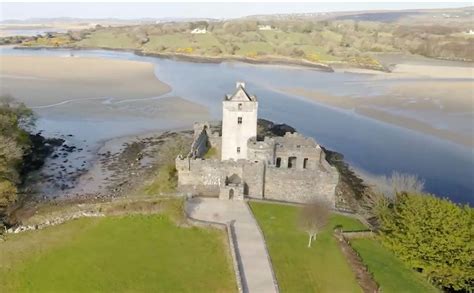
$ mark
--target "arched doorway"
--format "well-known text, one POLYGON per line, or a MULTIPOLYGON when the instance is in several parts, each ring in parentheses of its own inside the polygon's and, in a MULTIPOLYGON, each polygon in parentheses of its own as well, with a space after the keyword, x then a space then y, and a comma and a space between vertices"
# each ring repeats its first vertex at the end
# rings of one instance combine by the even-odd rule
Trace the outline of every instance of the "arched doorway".
POLYGON ((233 199, 234 195, 234 189, 230 189, 229 192, 229 199, 233 199))

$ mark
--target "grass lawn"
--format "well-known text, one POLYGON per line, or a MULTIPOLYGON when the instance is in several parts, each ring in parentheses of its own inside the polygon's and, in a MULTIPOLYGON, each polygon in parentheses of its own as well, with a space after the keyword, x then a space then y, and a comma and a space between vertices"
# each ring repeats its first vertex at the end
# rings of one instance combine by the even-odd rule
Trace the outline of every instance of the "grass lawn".
POLYGON ((335 214, 331 217, 330 222, 325 231, 318 235, 316 240, 311 248, 307 248, 308 235, 297 227, 298 208, 291 206, 252 202, 251 207, 263 231, 280 288, 282 292, 362 292, 356 281, 355 277, 339 248, 336 240, 332 235, 332 231, 335 226, 342 225, 344 230, 359 230, 366 229, 364 225, 355 219, 335 214))
POLYGON ((136 215, 135 216, 80 219, 39 231, 10 235, 7 241, 0 243, 0 292, 23 292, 27 291, 42 292, 227 292, 236 292, 236 286, 230 258, 227 251, 225 236, 221 231, 197 228, 178 227, 165 215, 136 215))
POLYGON ((440 292, 431 285, 418 274, 408 268, 389 251, 385 248, 375 239, 355 239, 351 241, 352 247, 358 252, 381 288, 383 292, 392 292, 396 293, 401 292, 440 292))

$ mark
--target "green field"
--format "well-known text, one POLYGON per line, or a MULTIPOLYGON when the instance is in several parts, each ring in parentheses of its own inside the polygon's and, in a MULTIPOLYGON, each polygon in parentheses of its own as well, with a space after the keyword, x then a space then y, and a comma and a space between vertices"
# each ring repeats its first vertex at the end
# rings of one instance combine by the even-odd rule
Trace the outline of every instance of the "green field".
POLYGON ((311 248, 307 248, 308 235, 297 227, 298 208, 291 206, 251 202, 251 207, 263 231, 280 288, 282 292, 362 292, 356 281, 355 277, 339 248, 336 239, 331 235, 334 227, 341 225, 344 230, 361 230, 367 228, 356 219, 333 214, 325 231, 318 235, 316 240, 311 248))
POLYGON ((352 247, 357 251, 373 275, 375 280, 379 285, 383 292, 392 292, 396 293, 401 292, 438 292, 438 290, 432 286, 420 276, 408 268, 389 251, 374 239, 355 239, 351 241, 352 247))
POLYGON ((132 37, 129 34, 118 32, 99 31, 74 44, 80 47, 99 47, 108 48, 129 49, 133 49, 138 47, 138 42, 132 37))
POLYGON ((80 219, 39 231, 10 235, 7 241, 0 243, 0 292, 129 292, 236 292, 236 286, 230 258, 226 245, 225 235, 220 231, 176 226, 166 215, 137 215, 135 216, 80 219))

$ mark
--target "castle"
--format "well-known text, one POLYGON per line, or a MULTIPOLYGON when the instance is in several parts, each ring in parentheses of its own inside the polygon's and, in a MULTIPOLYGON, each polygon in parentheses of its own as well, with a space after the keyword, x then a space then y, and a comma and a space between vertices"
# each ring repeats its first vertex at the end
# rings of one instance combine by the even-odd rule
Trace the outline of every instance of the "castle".
POLYGON ((185 157, 179 155, 176 159, 176 167, 178 174, 178 188, 181 192, 190 193, 195 195, 218 196, 222 199, 240 199, 249 198, 266 199, 293 202, 305 202, 316 199, 325 200, 334 206, 336 200, 335 191, 339 178, 337 170, 326 161, 325 154, 319 145, 312 139, 297 133, 287 133, 281 137, 266 137, 261 140, 257 139, 258 102, 256 97, 247 93, 244 83, 237 82, 235 94, 226 96, 223 102, 222 135, 217 132, 212 132, 208 123, 196 123, 194 127, 194 139, 189 154, 185 157), (212 148, 218 158, 205 158, 212 148))

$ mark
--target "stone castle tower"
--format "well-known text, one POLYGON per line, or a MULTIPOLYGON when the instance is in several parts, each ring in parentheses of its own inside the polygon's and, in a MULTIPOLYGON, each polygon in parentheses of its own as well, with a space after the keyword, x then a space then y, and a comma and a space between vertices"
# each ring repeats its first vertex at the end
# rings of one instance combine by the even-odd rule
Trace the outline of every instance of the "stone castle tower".
POLYGON ((221 161, 230 160, 247 159, 247 144, 249 139, 257 136, 257 121, 258 103, 256 97, 248 94, 245 89, 245 83, 237 82, 236 87, 236 92, 232 95, 226 95, 223 104, 222 133, 221 161))

